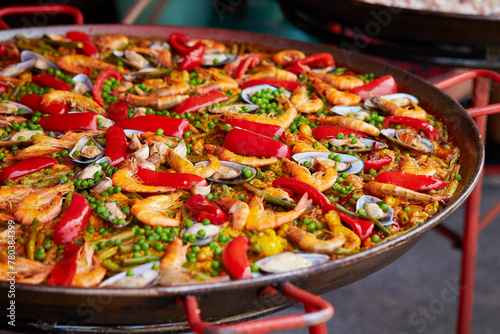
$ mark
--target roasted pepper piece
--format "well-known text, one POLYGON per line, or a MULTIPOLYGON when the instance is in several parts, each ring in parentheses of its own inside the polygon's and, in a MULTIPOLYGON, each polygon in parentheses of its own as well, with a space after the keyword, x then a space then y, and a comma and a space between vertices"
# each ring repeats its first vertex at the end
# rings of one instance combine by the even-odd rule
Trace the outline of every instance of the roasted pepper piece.
POLYGON ((260 60, 258 56, 252 54, 242 60, 236 69, 234 75, 232 76, 236 79, 240 78, 245 74, 248 69, 251 69, 255 67, 259 64, 260 60))
POLYGON ((408 189, 416 191, 421 191, 436 190, 444 188, 447 186, 447 183, 438 178, 432 176, 426 175, 419 175, 402 172, 391 171, 381 173, 377 176, 375 180, 376 182, 392 184, 398 186, 408 189))
POLYGON ((330 67, 335 66, 335 62, 333 56, 328 53, 316 53, 305 58, 294 61, 290 66, 288 70, 298 75, 307 72, 312 71, 310 66, 317 67, 330 67))
POLYGON ((202 178, 198 176, 193 174, 181 173, 174 173, 160 172, 138 167, 137 176, 141 179, 143 184, 151 186, 162 186, 171 187, 177 189, 186 190, 190 190, 191 186, 195 185, 200 187, 208 185, 206 181, 202 178))
POLYGON ((202 65, 203 61, 204 51, 204 47, 202 42, 201 41, 196 43, 190 51, 189 53, 185 54, 184 58, 180 64, 179 65, 179 69, 180 71, 187 70, 185 71, 190 71, 202 65))
POLYGON ((273 157, 282 158, 287 158, 291 157, 291 150, 283 143, 265 136, 260 135, 260 134, 242 129, 234 128, 226 136, 223 142, 222 146, 232 152, 238 154, 269 158, 273 157))
POLYGON ((362 99, 366 99, 370 94, 382 96, 383 95, 393 94, 398 92, 398 87, 396 82, 394 78, 390 75, 385 75, 366 84, 349 90, 349 94, 350 93, 358 95, 362 99))
POLYGON ((57 90, 70 91, 72 90, 72 87, 64 81, 58 78, 54 75, 47 73, 43 74, 34 75, 31 80, 31 81, 37 85, 44 87, 48 87, 53 88, 57 90))
POLYGON ((0 184, 2 184, 8 179, 13 180, 35 172, 43 169, 48 168, 58 163, 56 159, 52 157, 35 157, 37 158, 32 158, 18 162, 3 169, 0 173, 0 184))
POLYGON ((66 244, 74 240, 82 231, 85 227, 93 211, 85 197, 77 193, 74 193, 70 205, 64 213, 53 235, 53 240, 57 245, 66 244))
POLYGON ((276 137, 280 138, 285 130, 280 126, 276 125, 259 123, 242 119, 229 119, 224 122, 224 124, 228 124, 232 126, 232 127, 236 127, 251 131, 259 134, 265 136, 272 138, 276 136, 276 137))
POLYGON ((367 160, 363 161, 364 163, 364 167, 363 171, 365 172, 369 172, 371 168, 377 171, 383 167, 389 164, 393 161, 392 157, 388 156, 384 156, 379 159, 375 160, 367 160))
POLYGON ((403 124, 415 127, 425 131, 429 140, 437 140, 439 136, 437 131, 432 124, 423 120, 418 119, 410 117, 396 116, 389 116, 384 119, 383 124, 383 128, 388 128, 392 124, 403 124))
POLYGON ((228 216, 222 209, 202 195, 196 194, 190 197, 186 203, 186 207, 188 211, 195 215, 198 221, 202 221, 205 219, 209 219, 211 223, 215 225, 219 225, 224 223, 228 220, 228 216))
POLYGON ((115 80, 121 81, 122 77, 122 74, 118 71, 114 69, 106 69, 99 74, 94 85, 93 92, 92 92, 94 100, 101 106, 107 105, 106 104, 102 96, 103 91, 103 87, 106 82, 107 81, 112 78, 117 79, 115 80))
POLYGON ((65 245, 64 258, 59 261, 55 264, 48 281, 48 285, 55 285, 70 286, 76 273, 77 268, 77 264, 80 247, 72 243, 65 245))
POLYGON ((251 278, 251 269, 247 253, 249 249, 249 241, 246 236, 240 235, 227 244, 222 253, 222 261, 224 266, 231 276, 235 279, 247 279, 251 278))
POLYGON ((192 96, 185 100, 176 107, 173 111, 175 113, 180 114, 197 112, 200 109, 216 103, 224 102, 229 98, 222 92, 218 90, 212 90, 201 95, 192 96))
POLYGON ((182 138, 184 133, 189 129, 189 123, 187 120, 180 118, 173 118, 155 115, 144 115, 146 116, 141 116, 123 120, 115 124, 123 129, 130 129, 143 131, 156 132, 158 129, 162 129, 165 136, 171 136, 179 138, 182 138))
POLYGON ((127 155, 127 151, 128 145, 125 133, 122 128, 116 125, 114 125, 107 129, 105 137, 106 141, 105 151, 105 155, 109 157, 112 161, 111 166, 116 166, 125 161, 127 155))
POLYGON ((82 130, 97 130, 97 118, 95 114, 88 112, 84 112, 82 113, 71 113, 67 114, 51 115, 41 118, 38 123, 46 131, 59 131, 82 130))

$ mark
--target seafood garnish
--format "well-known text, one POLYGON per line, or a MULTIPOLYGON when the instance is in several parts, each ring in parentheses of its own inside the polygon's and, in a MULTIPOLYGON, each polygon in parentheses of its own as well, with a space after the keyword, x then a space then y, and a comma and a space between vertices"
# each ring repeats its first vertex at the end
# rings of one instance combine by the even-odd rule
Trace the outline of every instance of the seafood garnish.
POLYGON ((227 64, 236 60, 237 56, 230 54, 223 53, 221 54, 211 54, 205 55, 204 54, 202 66, 222 66, 227 64))
MULTIPOLYGON (((257 174, 257 170, 253 167, 241 164, 234 162, 225 161, 221 161, 221 165, 215 173, 207 179, 210 181, 227 184, 236 184, 248 182, 254 178, 255 178, 257 174)), ((209 165, 209 161, 204 161, 197 163, 200 164, 209 165)))
POLYGON ((33 67, 35 66, 36 60, 37 59, 32 59, 25 61, 7 66, 0 71, 0 76, 9 77, 16 77, 29 70, 33 67))
POLYGON ((209 109, 209 112, 214 113, 228 114, 233 113, 249 113, 255 111, 259 109, 259 106, 254 104, 232 104, 224 106, 218 107, 217 107, 209 109))
POLYGON ((194 223, 191 227, 187 228, 184 233, 188 233, 196 236, 196 241, 192 244, 197 245, 204 245, 208 244, 214 240, 219 234, 221 230, 221 225, 212 225, 214 224, 205 225, 201 223, 194 223), (199 232, 202 229, 204 233, 199 232), (203 234, 204 236, 200 236, 200 234, 203 234))
POLYGON ((132 276, 128 276, 126 271, 122 272, 111 277, 103 281, 98 287, 130 288, 137 288, 146 287, 154 284, 157 280, 159 275, 159 271, 153 269, 154 266, 158 266, 160 262, 156 261, 154 262, 150 262, 134 268, 130 269, 130 273, 132 273, 132 276))
MULTIPOLYGON (((284 252, 260 260, 255 263, 262 273, 268 274, 277 273, 283 273, 295 270, 298 270, 307 268, 327 262, 329 259, 328 255, 312 253, 298 252, 284 252)), ((252 276, 255 277, 261 276, 257 274, 252 276)))
POLYGON ((327 159, 331 161, 335 162, 335 169, 339 172, 343 172, 349 174, 356 174, 363 170, 364 166, 363 162, 360 158, 346 154, 323 152, 308 152, 298 153, 292 156, 293 159, 302 165, 315 168, 315 164, 326 165, 334 166, 332 162, 326 162, 322 159, 327 159), (319 158, 321 158, 318 162, 319 158))
POLYGON ((60 70, 60 67, 56 64, 45 57, 35 52, 29 51, 30 50, 25 50, 21 52, 20 57, 21 61, 27 61, 33 59, 37 60, 37 61, 34 66, 39 69, 45 69, 49 67, 55 70, 60 70), (41 62, 45 64, 45 66, 41 63, 41 62))
POLYGON ((431 141, 419 135, 414 133, 409 130, 402 129, 398 130, 390 129, 382 129, 380 133, 390 140, 408 149, 426 153, 431 154, 433 153, 435 148, 431 141))
POLYGON ((394 102, 394 100, 400 100, 407 99, 414 103, 418 104, 419 102, 419 100, 414 96, 409 94, 403 93, 395 93, 397 94, 393 94, 385 95, 381 96, 382 99, 388 100, 394 102))
MULTIPOLYGON (((241 91, 241 98, 246 102, 250 104, 255 104, 255 103, 251 101, 251 98, 255 93, 264 89, 268 89, 272 91, 278 90, 278 88, 274 86, 263 84, 264 85, 259 85, 253 86, 246 88, 241 91)), ((288 98, 291 96, 291 92, 287 91, 285 91, 284 95, 288 98)))
POLYGON ((352 117, 356 119, 363 120, 364 120, 370 116, 370 112, 364 109, 360 106, 335 106, 330 109, 333 113, 343 116, 352 117))
POLYGON ((386 148, 387 146, 385 143, 367 138, 363 137, 346 137, 342 139, 333 138, 329 140, 329 144, 337 148, 338 151, 347 152, 351 151, 356 152, 368 152, 372 150, 372 145, 377 141, 380 149, 386 148))
POLYGON ((15 115, 24 115, 33 113, 33 110, 26 106, 17 102, 5 100, 6 101, 0 101, 0 114, 15 115))
POLYGON ((383 211, 380 204, 384 203, 387 204, 379 198, 367 195, 363 195, 357 200, 356 205, 356 212, 360 209, 364 209, 367 216, 371 217, 378 220, 381 224, 386 225, 390 225, 394 224, 393 218, 394 210, 392 207, 386 206, 388 207, 387 211, 383 211))
POLYGON ((79 140, 71 151, 69 155, 75 162, 87 164, 91 163, 96 161, 104 155, 104 149, 95 141, 91 137, 85 136, 79 140))
POLYGON ((73 77, 72 79, 75 84, 74 83, 74 88, 75 92, 82 95, 85 93, 93 90, 93 84, 89 77, 85 74, 81 73, 73 77))

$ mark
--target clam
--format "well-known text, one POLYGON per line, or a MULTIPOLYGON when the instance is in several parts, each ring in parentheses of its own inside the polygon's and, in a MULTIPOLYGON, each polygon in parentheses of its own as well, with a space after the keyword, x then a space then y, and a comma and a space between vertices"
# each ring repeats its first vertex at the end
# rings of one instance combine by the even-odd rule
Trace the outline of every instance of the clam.
POLYGON ((126 270, 109 278, 102 282, 98 287, 105 287, 128 288, 141 288, 153 285, 155 284, 159 276, 159 271, 152 268, 156 265, 157 267, 160 263, 158 261, 154 262, 151 262, 141 265, 129 270, 129 271, 133 273, 133 276, 128 276, 126 270))
POLYGON ((254 104, 231 104, 229 105, 223 106, 210 109, 209 111, 212 113, 220 113, 224 114, 237 113, 249 113, 254 112, 259 109, 259 106, 254 104))
POLYGON ((414 96, 409 94, 403 93, 397 93, 395 94, 384 95, 380 97, 383 99, 388 100, 394 102, 394 100, 399 100, 408 99, 412 102, 418 104, 419 102, 419 100, 414 96))
POLYGON ((333 113, 343 116, 349 117, 349 116, 359 120, 364 120, 370 116, 371 115, 369 111, 360 106, 335 106, 330 109, 333 113))
POLYGON ((102 157, 96 161, 92 164, 87 166, 78 173, 75 178, 77 180, 88 181, 81 185, 81 182, 76 182, 75 186, 80 189, 82 189, 95 186, 101 182, 105 179, 105 175, 107 170, 111 164, 112 160, 108 157, 102 157), (96 179, 96 172, 102 175, 96 179), (100 181, 95 181, 98 179, 100 181))
POLYGON ((405 129, 396 130, 394 129, 382 129, 380 133, 390 140, 408 149, 429 154, 432 154, 434 151, 434 147, 431 141, 409 130, 405 129))
MULTIPOLYGON (((255 262, 255 263, 259 268, 261 273, 268 274, 276 274, 288 272, 290 271, 303 269, 322 264, 329 260, 329 256, 324 254, 300 252, 285 252, 267 257, 255 262)), ((260 273, 256 273, 256 275, 252 274, 253 277, 258 277, 260 273)))
POLYGON ((25 115, 33 113, 33 110, 26 106, 22 104, 12 101, 7 100, 3 100, 0 104, 0 114, 15 115, 25 115))
POLYGON ((26 61, 34 59, 35 61, 34 67, 41 70, 45 70, 49 67, 55 70, 60 70, 60 67, 56 64, 45 57, 44 56, 32 51, 26 50, 25 50, 21 52, 20 56, 20 60, 22 61, 26 61))
POLYGON ((112 227, 117 228, 121 228, 131 223, 134 217, 132 214, 125 214, 116 202, 105 202, 104 207, 106 210, 100 213, 101 217, 110 222, 112 227), (106 211, 109 215, 105 214, 106 211))
POLYGON ((356 211, 360 209, 364 209, 367 216, 371 217, 378 220, 382 225, 390 225, 394 224, 393 219, 394 210, 391 206, 385 213, 378 204, 386 203, 380 199, 372 196, 367 195, 363 195, 357 200, 356 205, 356 211))
POLYGON ((96 161, 101 158, 104 154, 104 149, 92 137, 86 136, 81 138, 70 152, 69 156, 70 156, 72 160, 78 163, 88 164, 96 161))
POLYGON ((85 74, 81 73, 73 77, 72 79, 74 83, 74 88, 75 92, 82 95, 85 93, 93 90, 93 84, 89 77, 85 74))
POLYGON ((196 236, 197 238, 193 245, 204 245, 208 244, 214 240, 219 234, 221 230, 221 225, 215 225, 211 224, 207 225, 203 225, 202 223, 194 223, 193 225, 186 229, 184 233, 189 233, 196 236), (205 230, 205 235, 202 237, 198 234, 200 230, 205 230))
POLYGON ((332 167, 335 166, 335 169, 339 172, 344 172, 348 174, 356 174, 363 170, 364 166, 363 162, 360 158, 351 155, 343 154, 338 154, 326 152, 305 152, 301 153, 298 153, 292 156, 295 161, 302 165, 306 165, 311 166, 316 169, 315 164, 318 163, 324 166, 332 167), (336 156, 338 161, 330 159, 332 156, 336 156), (330 161, 325 161, 324 159, 328 159, 330 161))
POLYGON ((223 53, 215 53, 217 54, 212 54, 204 55, 203 57, 203 61, 202 65, 205 66, 222 66, 227 64, 236 60, 237 58, 235 55, 223 53))
POLYGON ((336 147, 338 151, 347 152, 367 152, 371 151, 373 145, 376 141, 380 150, 387 147, 385 143, 368 138, 364 137, 344 137, 343 139, 333 138, 328 141, 330 145, 336 147))
MULTIPOLYGON (((265 89, 269 89, 270 91, 274 91, 278 90, 278 88, 267 84, 262 84, 264 85, 257 85, 246 88, 241 91, 241 96, 244 101, 250 104, 255 104, 255 103, 251 101, 251 97, 256 93, 260 91, 265 89)), ((292 94, 288 91, 285 91, 285 96, 289 98, 292 94)))
POLYGON ((29 70, 33 67, 35 66, 36 60, 37 59, 30 59, 30 60, 19 62, 21 63, 12 64, 4 68, 0 71, 0 76, 11 77, 15 77, 29 70))
MULTIPOLYGON (((253 167, 233 162, 225 161, 221 161, 221 165, 219 168, 211 177, 207 178, 210 181, 226 184, 238 184, 248 182, 257 176, 257 169, 253 167)), ((203 164, 208 166, 209 162, 207 161, 202 161, 197 164, 203 164)))

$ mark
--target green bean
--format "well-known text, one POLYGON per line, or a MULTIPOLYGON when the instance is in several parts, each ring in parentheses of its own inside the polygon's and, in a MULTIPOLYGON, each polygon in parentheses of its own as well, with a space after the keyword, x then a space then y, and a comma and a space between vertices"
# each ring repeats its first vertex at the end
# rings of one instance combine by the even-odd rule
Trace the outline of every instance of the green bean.
POLYGON ((45 37, 43 37, 42 40, 47 43, 72 49, 77 48, 81 48, 83 47, 83 43, 81 42, 70 42, 53 40, 49 38, 45 37))
POLYGON ((37 237, 37 229, 39 222, 40 221, 36 218, 35 218, 32 223, 30 227, 30 232, 28 241, 27 246, 27 258, 33 260, 34 260, 35 249, 36 245, 37 237))
POLYGON ((133 250, 133 245, 120 245, 119 250, 120 253, 123 254, 127 254, 132 252, 133 250))
POLYGON ((373 222, 386 236, 390 236, 391 234, 387 228, 378 221, 378 220, 366 215, 364 215, 352 212, 337 204, 335 205, 336 209, 344 213, 353 217, 358 218, 364 219, 373 222))
POLYGON ((58 246, 54 244, 47 250, 44 263, 46 263, 51 259, 52 255, 56 253, 58 249, 58 246))
POLYGON ((337 249, 331 254, 342 255, 350 255, 358 253, 359 251, 352 249, 347 249, 342 247, 337 249))
POLYGON ((459 184, 459 181, 457 180, 452 180, 449 184, 445 191, 444 192, 445 195, 449 195, 453 196, 457 189, 459 184))
POLYGON ((114 241, 119 240, 124 241, 134 237, 135 235, 135 233, 134 232, 129 230, 130 231, 125 231, 116 235, 115 235, 110 238, 106 239, 97 239, 91 242, 91 245, 95 245, 101 241, 103 241, 107 242, 110 240, 114 241))
POLYGON ((128 270, 128 269, 121 266, 117 263, 110 260, 111 259, 107 259, 102 262, 102 265, 107 269, 114 272, 120 272, 128 270))
POLYGON ((130 258, 122 260, 122 265, 125 266, 134 266, 139 265, 150 262, 156 261, 160 261, 162 258, 162 256, 157 256, 149 255, 151 256, 147 256, 136 258, 130 258))
POLYGON ((260 196, 264 196, 265 200, 274 204, 282 206, 288 208, 292 208, 292 209, 296 207, 296 204, 285 201, 270 195, 259 189, 247 183, 242 184, 244 187, 260 196))
POLYGON ((106 248, 103 250, 95 254, 101 260, 107 259, 108 258, 118 253, 118 247, 116 246, 114 247, 106 248))

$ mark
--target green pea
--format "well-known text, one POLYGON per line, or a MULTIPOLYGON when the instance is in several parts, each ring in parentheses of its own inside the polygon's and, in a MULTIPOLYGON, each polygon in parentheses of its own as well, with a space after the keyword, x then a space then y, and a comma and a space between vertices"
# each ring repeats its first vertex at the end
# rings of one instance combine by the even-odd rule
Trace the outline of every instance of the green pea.
POLYGON ((343 139, 344 138, 344 134, 342 133, 338 133, 337 135, 337 139, 343 139))
POLYGON ((211 224, 209 223, 211 223, 209 219, 203 219, 202 224, 206 226, 209 225, 211 224))
POLYGON ((375 234, 371 236, 371 241, 375 243, 377 243, 381 240, 380 239, 379 235, 375 234))
POLYGON ((412 208, 410 206, 406 206, 404 209, 404 211, 408 211, 406 212, 412 211, 412 208))
POLYGON ((160 251, 164 250, 164 245, 160 243, 157 243, 154 248, 155 248, 156 251, 160 251))
POLYGON ((344 182, 344 178, 340 177, 337 178, 337 183, 341 184, 342 183, 344 182))
POLYGON ((202 238, 206 236, 206 231, 202 229, 199 229, 197 235, 198 233, 198 236, 202 237, 202 238))
POLYGON ((158 130, 157 128, 156 134, 159 136, 163 136, 164 132, 165 131, 161 128, 159 128, 158 130))
POLYGON ((357 210, 358 213, 362 215, 366 215, 366 211, 362 208, 361 208, 357 210))
POLYGON ((373 176, 375 176, 377 172, 375 169, 371 168, 369 171, 369 174, 373 176))

